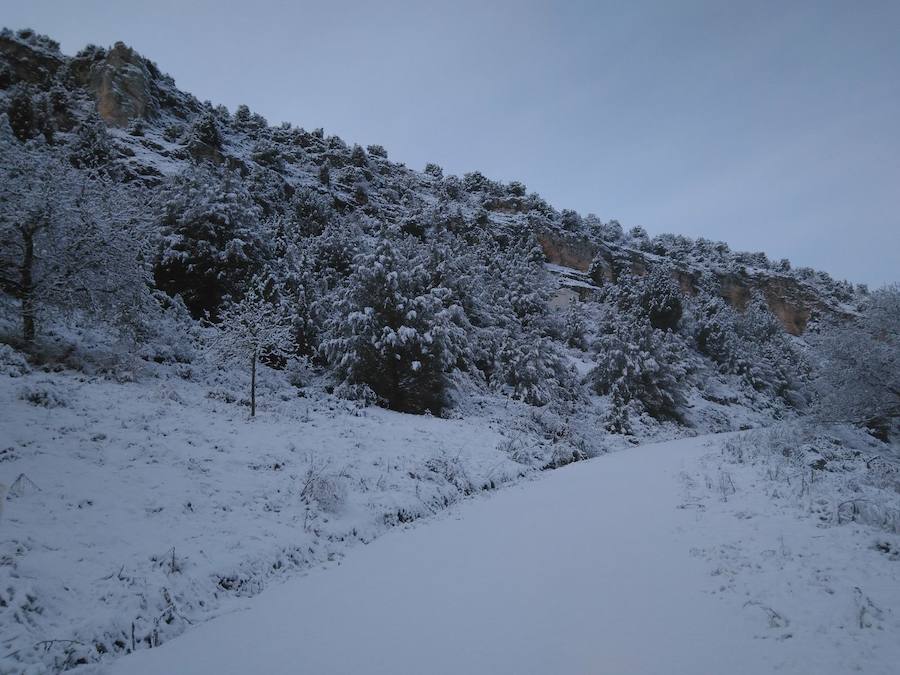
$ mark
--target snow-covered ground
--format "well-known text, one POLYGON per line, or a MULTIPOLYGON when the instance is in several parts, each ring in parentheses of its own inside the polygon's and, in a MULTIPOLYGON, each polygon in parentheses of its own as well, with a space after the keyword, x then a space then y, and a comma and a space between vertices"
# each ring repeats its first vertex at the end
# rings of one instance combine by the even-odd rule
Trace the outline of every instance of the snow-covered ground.
POLYGON ((0 525, 0 673, 40 673, 113 658, 128 651, 156 646, 226 609, 230 600, 256 594, 271 582, 336 558, 358 542, 367 542, 396 525, 436 513, 469 494, 491 490, 551 463, 570 460, 574 451, 565 421, 550 413, 501 399, 468 400, 465 419, 441 419, 360 407, 315 391, 306 397, 281 374, 262 368, 259 414, 249 420, 242 373, 200 377, 188 364, 141 373, 135 382, 118 382, 69 370, 36 372, 7 348, 0 384, 0 482, 11 487, 0 525))
MULTIPOLYGON (((766 672, 782 665, 785 672, 889 672, 897 656, 900 585, 900 469, 895 459, 871 460, 882 449, 854 437, 824 447, 814 435, 715 436, 623 451, 547 473, 542 468, 628 446, 627 440, 599 431, 603 412, 538 409, 503 398, 468 396, 453 419, 405 415, 339 400, 287 373, 261 369, 258 418, 248 419, 244 373, 210 371, 201 364, 140 365, 140 372, 101 377, 49 366, 37 371, 8 348, 0 354, 0 481, 10 486, 0 527, 0 674, 147 668, 159 672, 280 672, 307 663, 304 672, 615 672, 719 672, 722 662, 733 672, 766 672)), ((695 403, 696 420, 725 415, 732 428, 759 424, 763 417, 740 406, 695 403)), ((647 427, 643 436, 690 433, 673 426, 647 427)))
POLYGON ((456 506, 435 520, 390 533, 334 565, 280 585, 157 649, 142 651, 118 661, 110 671, 122 675, 173 673, 650 673, 896 673, 900 655, 900 561, 872 545, 873 532, 863 527, 817 527, 817 520, 775 500, 756 484, 760 476, 752 465, 732 466, 725 489, 707 476, 722 467, 722 436, 668 442, 597 458, 456 506))

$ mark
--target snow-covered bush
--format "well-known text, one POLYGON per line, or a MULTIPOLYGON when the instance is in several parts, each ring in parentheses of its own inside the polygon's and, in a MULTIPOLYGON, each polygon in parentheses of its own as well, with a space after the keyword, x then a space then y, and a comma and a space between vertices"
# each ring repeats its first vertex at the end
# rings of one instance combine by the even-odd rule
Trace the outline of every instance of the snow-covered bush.
POLYGON ((21 377, 31 372, 31 367, 23 354, 10 346, 5 344, 0 344, 0 374, 12 377, 21 377))
POLYGON ((894 533, 900 533, 900 461, 890 447, 865 433, 845 425, 819 425, 807 422, 799 423, 793 422, 753 431, 729 438, 723 446, 723 458, 728 462, 755 466, 770 486, 767 491, 772 499, 791 499, 814 512, 823 523, 838 525, 848 522, 859 522, 894 533))
POLYGON ((474 485, 467 472, 463 463, 458 455, 451 455, 444 451, 426 460, 425 465, 428 471, 432 472, 451 485, 462 494, 471 494, 474 490, 474 485))
POLYGON ((517 434, 506 438, 498 444, 497 449, 507 454, 512 461, 527 466, 533 466, 542 456, 540 450, 527 442, 522 435, 517 434))
POLYGON ((300 497, 309 505, 315 504, 322 510, 328 513, 338 513, 343 507, 349 495, 349 489, 345 479, 338 473, 327 471, 327 464, 314 464, 306 472, 300 493, 300 497))
POLYGON ((51 383, 45 382, 28 385, 19 390, 19 399, 36 406, 48 408, 56 408, 67 407, 69 404, 67 398, 51 383))

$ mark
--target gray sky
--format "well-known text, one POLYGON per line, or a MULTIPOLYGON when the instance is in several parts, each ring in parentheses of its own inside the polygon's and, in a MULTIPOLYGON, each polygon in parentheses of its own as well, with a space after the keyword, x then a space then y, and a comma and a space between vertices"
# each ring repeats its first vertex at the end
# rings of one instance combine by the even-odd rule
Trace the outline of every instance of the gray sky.
POLYGON ((90 42, 105 46, 122 39, 174 76, 179 87, 232 109, 243 102, 275 124, 286 120, 309 129, 321 126, 351 142, 383 144, 393 159, 419 169, 432 160, 452 174, 478 169, 499 180, 520 180, 557 206, 643 226, 652 234, 666 231, 727 241, 734 249, 759 250, 831 272, 835 277, 877 284, 900 280, 900 7, 897 0, 821 1, 496 2, 288 1, 209 2, 204 0, 94 1, 0 0, 0 22, 12 28, 31 27, 56 39, 69 54, 90 42))

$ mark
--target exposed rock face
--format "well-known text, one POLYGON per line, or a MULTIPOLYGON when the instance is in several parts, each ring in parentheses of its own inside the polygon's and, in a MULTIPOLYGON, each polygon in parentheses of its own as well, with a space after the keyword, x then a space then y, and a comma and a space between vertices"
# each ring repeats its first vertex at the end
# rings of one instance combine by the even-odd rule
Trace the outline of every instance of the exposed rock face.
POLYGON ((145 59, 121 42, 117 42, 104 59, 93 64, 90 70, 88 86, 96 98, 97 112, 107 124, 120 127, 126 126, 131 119, 137 118, 149 120, 157 117, 160 111, 158 89, 145 59))
POLYGON ((793 335, 801 335, 805 330, 815 311, 828 311, 826 307, 813 295, 808 293, 804 294, 798 284, 794 280, 773 278, 767 280, 763 287, 763 293, 769 308, 780 321, 787 331, 793 335))
POLYGON ((729 304, 734 308, 742 311, 746 308, 751 299, 752 295, 751 288, 746 279, 742 279, 735 275, 728 274, 721 277, 719 281, 719 295, 729 304))
POLYGON ((11 34, 7 35, 0 34, 0 54, 10 72, 11 78, 10 84, 21 82, 31 84, 45 84, 51 80, 64 62, 62 55, 47 48, 42 48, 36 45, 30 45, 21 39, 14 38, 11 34))
POLYGON ((540 232, 537 238, 547 260, 552 263, 575 269, 582 272, 589 272, 597 251, 593 243, 586 239, 580 238, 568 238, 549 232, 540 232))
MULTIPOLYGON (((755 293, 761 294, 771 311, 790 334, 799 335, 804 332, 811 318, 817 313, 837 312, 836 308, 828 307, 812 288, 808 288, 793 278, 776 274, 754 275, 745 271, 729 272, 706 271, 706 277, 712 276, 720 296, 730 305, 741 312, 745 309, 755 293)), ((584 272, 590 272, 590 277, 595 284, 615 281, 622 273, 642 276, 648 272, 654 256, 636 249, 607 244, 598 244, 582 237, 571 237, 555 232, 540 232, 538 239, 548 262, 584 272)), ((672 266, 672 275, 684 295, 696 295, 701 274, 698 270, 682 269, 672 266)))

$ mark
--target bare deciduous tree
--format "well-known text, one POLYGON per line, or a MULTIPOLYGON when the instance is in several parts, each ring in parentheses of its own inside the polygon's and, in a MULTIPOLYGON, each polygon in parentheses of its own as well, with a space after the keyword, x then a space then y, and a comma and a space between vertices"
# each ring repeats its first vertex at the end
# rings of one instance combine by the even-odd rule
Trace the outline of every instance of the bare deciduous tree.
POLYGON ((829 420, 862 424, 886 434, 900 415, 900 286, 895 284, 873 292, 868 305, 857 319, 831 328, 822 335, 821 344, 825 358, 818 383, 821 397, 821 414, 829 420))
POLYGON ((241 301, 233 304, 221 313, 220 321, 210 343, 213 349, 227 359, 237 359, 249 363, 251 371, 251 417, 256 415, 256 391, 257 365, 260 357, 264 355, 275 356, 287 356, 291 339, 291 331, 280 308, 265 299, 259 289, 259 284, 254 281, 241 301))
POLYGON ((139 187, 116 184, 104 177, 77 170, 55 149, 32 142, 26 147, 0 128, 0 289, 19 301, 22 339, 26 347, 33 346, 37 332, 37 320, 42 311, 52 308, 65 312, 85 312, 93 317, 124 324, 139 318, 149 302, 150 276, 146 263, 145 230, 139 226, 146 210, 143 193, 139 187))

